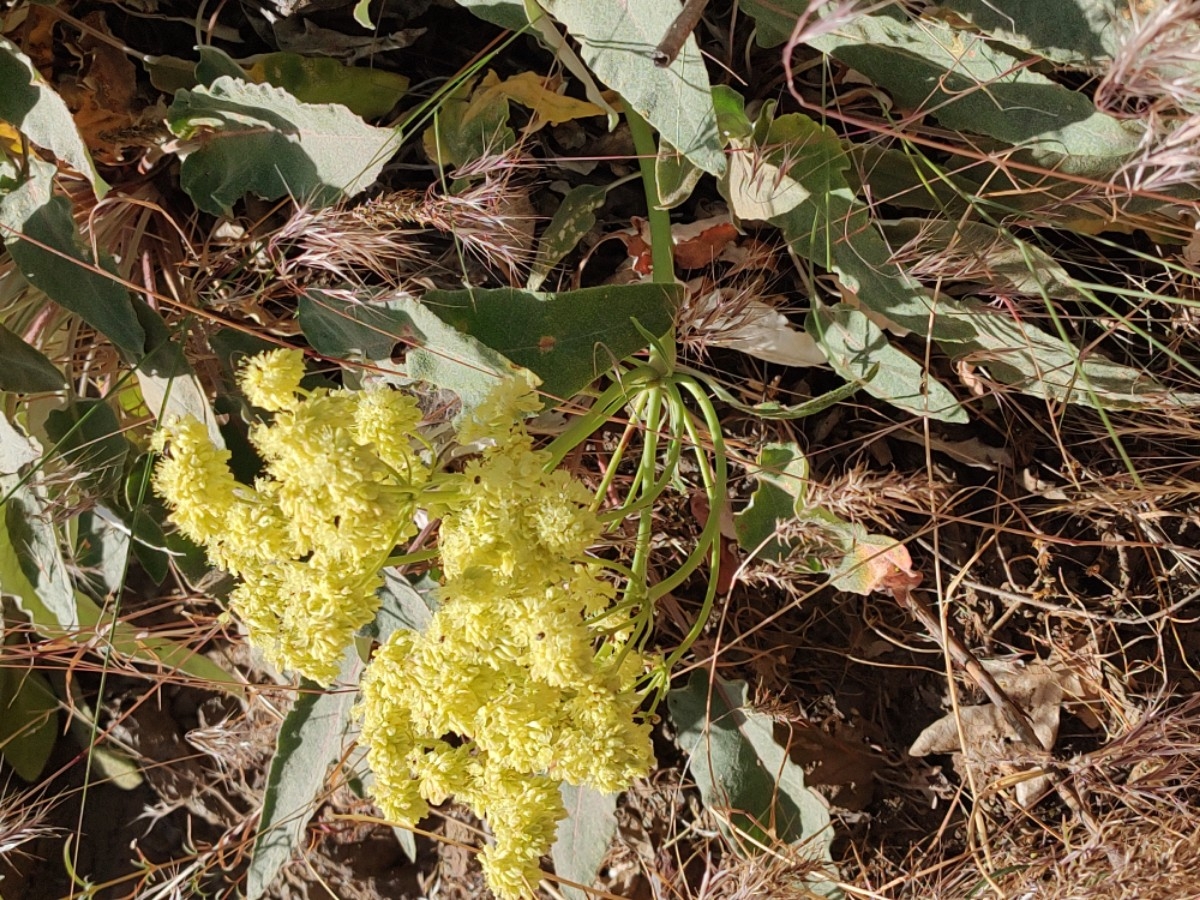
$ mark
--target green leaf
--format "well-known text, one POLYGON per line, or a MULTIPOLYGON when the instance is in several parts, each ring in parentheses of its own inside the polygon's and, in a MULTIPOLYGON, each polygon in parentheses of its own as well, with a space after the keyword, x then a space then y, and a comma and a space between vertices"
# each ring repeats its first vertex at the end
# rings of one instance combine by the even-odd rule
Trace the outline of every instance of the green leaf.
POLYGON ((442 99, 435 110, 433 123, 423 134, 423 144, 427 157, 443 167, 462 167, 484 156, 502 153, 512 147, 516 141, 515 133, 509 124, 510 107, 508 98, 473 97, 477 80, 473 78, 465 81, 450 94, 442 99))
MULTIPOLYGON (((568 815, 558 823, 556 840, 551 851, 556 875, 589 887, 593 885, 616 831, 616 794, 604 794, 586 786, 578 787, 563 783, 559 789, 568 815)), ((558 888, 568 900, 588 900, 590 893, 562 883, 558 888)))
POLYGON ((579 185, 568 192, 562 201, 540 239, 536 258, 527 283, 527 289, 533 291, 538 289, 550 272, 578 243, 596 224, 595 211, 604 205, 607 195, 606 188, 590 185, 579 185))
POLYGON ((1138 149, 1145 128, 1139 124, 1126 123, 1098 111, 1088 95, 1058 84, 968 30, 957 30, 942 22, 926 18, 915 21, 895 8, 859 17, 809 42, 813 47, 831 55, 889 91, 902 107, 930 113, 946 128, 989 136, 1028 152, 1033 161, 1076 175, 1107 176, 1138 149))
POLYGON ((18 668, 9 664, 0 670, 0 754, 17 775, 28 782, 34 782, 39 778, 52 751, 58 734, 57 721, 58 701, 45 678, 39 672, 26 668, 18 668))
POLYGON ((399 144, 402 136, 392 130, 370 126, 344 107, 334 104, 305 104, 278 87, 252 84, 224 75, 207 87, 179 91, 168 112, 168 124, 174 134, 194 143, 181 168, 181 184, 199 208, 214 215, 229 214, 234 202, 250 191, 270 201, 289 194, 301 202, 324 206, 369 188, 399 144))
POLYGON ((689 36, 676 60, 667 68, 658 68, 651 57, 679 10, 674 4, 650 0, 628 0, 624 2, 596 2, 592 0, 542 0, 541 6, 565 27, 580 44, 580 56, 601 82, 614 89, 673 146, 699 168, 714 175, 722 175, 725 167, 707 71, 694 36, 689 36))
POLYGON ((660 206, 665 209, 671 209, 685 202, 691 195, 704 173, 685 156, 673 147, 665 140, 660 140, 655 163, 655 179, 660 206))
POLYGON ((66 380, 60 370, 43 354, 6 327, 0 322, 0 358, 5 362, 0 368, 0 390, 23 393, 53 392, 66 388, 66 380))
POLYGON ((53 181, 55 166, 32 157, 27 160, 29 177, 7 193, 0 194, 0 235, 17 268, 28 282, 66 309, 78 315, 102 333, 121 349, 136 357, 141 355, 146 341, 145 333, 137 318, 127 290, 115 280, 115 270, 106 258, 98 260, 82 247, 68 200, 54 193, 53 181))
POLYGON ((103 495, 113 490, 121 480, 123 467, 130 449, 129 441, 124 437, 121 424, 115 413, 106 401, 95 399, 73 399, 64 408, 51 411, 46 417, 45 424, 47 435, 55 442, 54 450, 66 464, 79 472, 82 485, 90 490, 103 495))
POLYGON ((521 31, 529 24, 524 5, 516 0, 455 0, 459 5, 468 9, 475 15, 483 20, 508 30, 521 31))
POLYGON ((410 340, 408 319, 382 303, 351 303, 341 298, 318 289, 312 289, 299 298, 297 316, 301 330, 314 349, 325 356, 350 358, 364 361, 389 359, 398 344, 410 340))
MULTIPOLYGON (((666 700, 677 731, 677 743, 688 756, 688 767, 706 805, 727 834, 732 834, 742 852, 772 846, 776 840, 798 846, 813 862, 824 863, 833 876, 830 852, 833 835, 828 809, 823 800, 806 786, 803 769, 790 759, 787 749, 776 742, 771 718, 748 707, 746 682, 728 682, 718 678, 710 685, 708 672, 694 671, 687 686, 670 691, 666 700)), ((813 887, 829 889, 828 883, 812 874, 813 887)))
POLYGON ((63 559, 56 532, 48 517, 47 503, 38 488, 29 483, 21 485, 15 475, 0 475, 0 496, 6 498, 3 504, 4 521, 0 533, 0 591, 15 598, 18 608, 29 616, 37 631, 49 636, 77 633, 82 624, 76 594, 63 559))
POLYGON ((1086 302, 1086 297, 1075 285, 1069 273, 1051 256, 1039 248, 985 223, 959 220, 907 218, 879 224, 893 246, 911 245, 920 254, 964 261, 967 269, 979 271, 979 277, 957 278, 952 274, 945 279, 946 283, 964 281, 977 291, 1000 294, 1014 294, 1086 302))
POLYGON ((0 117, 25 135, 32 143, 49 151, 89 179, 98 198, 103 198, 109 187, 99 175, 65 103, 53 89, 44 82, 29 58, 7 39, 0 36, 0 117))
MULTIPOLYGON (((747 404, 742 402, 715 380, 697 371, 690 373, 703 380, 720 400, 740 411, 763 419, 780 420, 789 420, 803 418, 816 414, 855 394, 863 386, 858 382, 849 382, 823 394, 801 403, 789 406, 775 401, 767 401, 756 404, 747 404)), ((868 375, 866 381, 875 376, 874 368, 868 375)))
POLYGON ((375 25, 371 18, 370 11, 370 0, 357 0, 353 12, 353 16, 356 22, 366 29, 375 30, 375 25))
POLYGON ((438 606, 434 593, 438 585, 426 576, 415 584, 403 575, 396 574, 395 568, 386 568, 381 572, 385 582, 378 592, 381 603, 379 610, 372 622, 362 629, 362 633, 373 640, 383 644, 394 631, 405 629, 420 633, 429 625, 438 606))
POLYGON ((1031 324, 1015 318, 1003 311, 991 309, 978 300, 966 300, 955 314, 969 321, 976 336, 973 340, 947 346, 947 351, 982 368, 998 381, 1036 397, 1107 409, 1161 409, 1167 406, 1200 407, 1200 394, 1170 391, 1147 372, 1110 361, 1095 351, 1084 352, 1031 324))
POLYGON ((218 78, 225 77, 243 81, 248 80, 246 73, 234 59, 218 47, 212 46, 198 46, 199 61, 195 66, 195 78, 192 83, 185 87, 189 88, 198 83, 203 86, 211 86, 218 78))
MULTIPOLYGON (((352 690, 324 690, 314 683, 303 680, 295 702, 281 726, 265 789, 258 834, 251 863, 247 875, 246 900, 257 900, 266 892, 282 867, 302 845, 308 823, 320 804, 329 766, 340 758, 350 724, 350 716, 357 694, 352 690)), ((346 684, 357 684, 362 666, 352 646, 347 651, 338 680, 346 684)))
POLYGON ((383 117, 392 110, 408 90, 410 80, 402 75, 378 69, 350 66, 330 57, 307 57, 293 52, 275 52, 256 57, 248 73, 253 82, 265 82, 285 90, 302 102, 312 104, 338 103, 365 119, 383 117))
POLYGON ((776 561, 785 559, 792 547, 776 536, 779 522, 794 519, 796 505, 802 503, 809 474, 807 458, 795 443, 765 445, 760 451, 757 460, 758 471, 754 473, 758 483, 748 506, 735 516, 734 524, 739 546, 748 553, 765 560, 776 561))
POLYGON ((7 500, 7 492, 20 480, 15 477, 23 467, 39 459, 41 455, 41 450, 37 443, 17 429, 4 414, 0 414, 0 480, 7 477, 12 478, 9 482, 0 481, 0 505, 7 500))
POLYGON ((779 46, 789 40, 801 14, 807 13, 811 6, 810 0, 740 0, 739 9, 756 21, 755 35, 757 44, 761 47, 768 48, 779 46))
POLYGON ((129 530, 109 507, 98 505, 94 508, 83 510, 76 518, 77 534, 75 542, 75 559, 81 574, 80 581, 91 598, 102 598, 108 595, 115 595, 122 590, 127 571, 128 555, 131 551, 131 538, 129 530))
POLYGON ((171 339, 171 335, 161 317, 139 300, 135 299, 134 308, 148 335, 147 342, 148 351, 135 370, 144 403, 151 414, 161 423, 173 416, 185 417, 190 416, 205 424, 209 438, 218 449, 225 449, 225 442, 206 392, 179 343, 171 339))
POLYGON ((744 98, 736 91, 725 85, 716 85, 711 89, 719 134, 724 142, 734 139, 749 139, 754 133, 754 127, 747 117, 744 98))
POLYGON ((113 742, 98 742, 97 737, 103 730, 97 721, 96 714, 77 678, 68 679, 65 673, 55 671, 50 678, 59 696, 71 698, 67 706, 70 715, 69 730, 71 735, 88 756, 88 761, 97 779, 126 791, 134 790, 144 783, 139 765, 128 752, 113 742))
POLYGON ((314 348, 323 355, 387 361, 397 342, 409 347, 403 369, 408 378, 425 381, 458 393, 465 412, 484 399, 500 379, 514 374, 513 363, 469 335, 465 335, 446 323, 423 304, 404 294, 391 294, 391 299, 355 305, 316 289, 311 289, 299 300, 298 317, 303 331, 314 348))
POLYGON ((815 304, 806 321, 806 328, 825 352, 830 364, 839 375, 851 381, 863 381, 867 392, 900 408, 922 416, 953 423, 966 423, 970 417, 951 392, 908 355, 890 344, 882 331, 864 313, 845 304, 838 304, 831 309, 815 304), (874 375, 867 381, 867 374, 873 371, 874 375))
MULTIPOLYGON (((763 135, 756 126, 750 139, 730 139, 735 157, 751 151, 779 170, 781 182, 794 181, 811 196, 811 202, 802 202, 768 220, 781 229, 791 252, 836 272, 845 287, 857 295, 861 303, 903 327, 921 334, 934 327, 936 337, 950 339, 971 337, 969 326, 964 322, 943 319, 938 313, 944 300, 934 301, 918 282, 891 261, 891 252, 869 216, 867 206, 859 201, 845 178, 850 159, 833 131, 800 114, 789 114, 773 120, 763 135)), ((732 104, 725 102, 730 129, 749 130, 749 124, 738 125, 732 104)), ((721 180, 722 192, 729 198, 729 178, 721 180)))
POLYGON ((672 325, 681 294, 679 286, 645 283, 597 287, 558 293, 537 293, 506 288, 489 290, 429 291, 424 296, 422 305, 462 334, 468 335, 542 379, 541 389, 553 399, 571 398, 617 362, 646 346, 647 339, 637 326, 654 335, 664 334, 672 325))
POLYGON ((207 687, 240 695, 245 687, 192 647, 148 634, 143 627, 112 620, 112 615, 81 592, 74 590, 46 499, 35 485, 20 485, 18 476, 0 473, 0 497, 6 498, 3 525, 0 529, 0 591, 13 596, 39 633, 50 638, 63 638, 83 644, 94 644, 145 666, 190 675, 207 687))
POLYGON ((1127 22, 1130 15, 1128 0, 1056 0, 1052 14, 1047 14, 1046 0, 942 0, 942 8, 958 15, 991 38, 1059 64, 1091 68, 1109 63, 1119 50, 1123 31, 1121 24, 1127 22))

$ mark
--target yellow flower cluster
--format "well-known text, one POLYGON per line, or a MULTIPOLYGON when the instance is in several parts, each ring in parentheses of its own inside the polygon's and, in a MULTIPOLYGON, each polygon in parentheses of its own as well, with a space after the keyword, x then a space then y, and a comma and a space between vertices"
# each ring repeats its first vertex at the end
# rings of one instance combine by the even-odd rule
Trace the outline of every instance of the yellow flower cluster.
POLYGON ((440 545, 446 581, 439 594, 442 603, 424 634, 398 630, 380 650, 364 675, 361 704, 362 736, 375 777, 374 795, 389 819, 412 824, 433 804, 455 796, 488 822, 496 840, 481 857, 489 885, 503 898, 532 898, 539 879, 539 860, 552 846, 558 820, 565 815, 558 788, 561 781, 609 792, 625 789, 653 765, 649 726, 636 716, 641 696, 634 688, 645 662, 635 649, 621 646, 596 624, 597 615, 610 605, 614 592, 584 555, 600 534, 599 521, 588 509, 589 493, 564 472, 544 473, 547 456, 534 450, 519 417, 532 406, 526 389, 503 388, 460 431, 460 438, 493 443, 465 472, 461 500, 442 522, 440 545))
POLYGON ((649 724, 637 713, 643 696, 636 686, 647 664, 639 650, 623 642, 629 626, 612 609, 615 590, 585 553, 602 532, 587 490, 563 471, 546 472, 550 455, 535 450, 522 419, 540 406, 528 386, 514 378, 502 384, 459 430, 459 440, 485 448, 459 475, 433 474, 411 444, 421 415, 410 397, 387 389, 357 392, 301 389, 303 358, 286 350, 255 357, 242 372, 241 384, 250 402, 274 415, 270 423, 252 426, 250 436, 266 467, 253 486, 238 483, 228 468, 229 453, 213 447, 202 424, 192 419, 170 423, 160 431, 159 450, 168 449, 154 480, 181 531, 205 547, 212 561, 242 578, 230 604, 248 627, 250 639, 276 663, 326 685, 333 679, 354 632, 375 616, 381 569, 396 544, 413 535, 418 508, 442 517, 439 548, 445 580, 439 594, 440 606, 423 634, 400 629, 380 648, 364 674, 359 712, 378 805, 395 821, 411 824, 453 796, 487 820, 495 839, 481 857, 488 882, 506 900, 532 897, 564 809, 558 789, 563 782, 612 792, 624 789, 653 766, 649 724))
POLYGON ((211 560, 243 580, 231 595, 231 607, 246 624, 251 640, 280 668, 293 669, 322 685, 332 682, 355 631, 375 617, 381 566, 397 543, 413 535, 420 493, 431 473, 410 442, 422 415, 410 396, 387 389, 360 391, 302 390, 303 358, 299 351, 276 351, 253 358, 242 372, 241 384, 250 402, 275 415, 271 423, 252 426, 249 436, 265 462, 265 473, 251 487, 237 483, 228 467, 229 452, 213 447, 202 424, 192 418, 170 422, 157 434, 157 447, 171 452, 157 467, 154 487, 173 509, 172 518, 184 534, 205 547, 211 560))

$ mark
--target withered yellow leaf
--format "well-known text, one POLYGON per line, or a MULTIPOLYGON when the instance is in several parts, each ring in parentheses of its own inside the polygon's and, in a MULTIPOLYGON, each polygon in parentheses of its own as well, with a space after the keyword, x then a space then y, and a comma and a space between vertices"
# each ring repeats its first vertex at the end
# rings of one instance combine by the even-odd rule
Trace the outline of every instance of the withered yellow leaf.
MULTIPOLYGON (((494 71, 489 71, 484 77, 473 97, 465 119, 471 119, 475 111, 491 105, 501 98, 510 99, 534 111, 544 122, 557 125, 574 119, 605 115, 605 111, 595 104, 558 93, 561 83, 558 79, 545 78, 533 72, 524 72, 501 81, 494 71)), ((534 123, 535 130, 541 123, 534 123)))

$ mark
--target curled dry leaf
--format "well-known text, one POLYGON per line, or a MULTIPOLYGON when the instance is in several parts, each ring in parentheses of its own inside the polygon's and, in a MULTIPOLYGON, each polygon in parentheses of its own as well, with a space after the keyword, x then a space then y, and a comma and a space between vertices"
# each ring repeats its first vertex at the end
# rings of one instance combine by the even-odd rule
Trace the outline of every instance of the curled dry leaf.
MULTIPOLYGON (((671 229, 674 259, 676 266, 687 270, 710 267, 737 237, 738 232, 727 215, 719 215, 691 222, 673 225, 671 229)), ((652 271, 651 245, 647 220, 631 216, 631 227, 615 236, 625 244, 633 264, 633 268, 639 275, 648 276, 652 271)))
POLYGON ((831 583, 839 590, 864 596, 878 590, 892 593, 909 590, 921 582, 921 574, 914 570, 909 552, 904 545, 885 535, 866 533, 864 528, 851 526, 847 531, 850 536, 849 546, 843 559, 830 571, 831 583))
MULTIPOLYGON (((959 707, 927 727, 910 747, 909 754, 917 758, 942 753, 954 753, 954 767, 961 772, 968 767, 990 779, 1033 769, 1030 759, 1042 756, 1045 748, 1053 748, 1057 738, 1063 704, 1072 701, 1085 704, 1099 696, 1091 678, 1081 674, 1056 657, 1024 665, 1020 660, 992 660, 982 662, 1012 701, 1025 712, 1042 748, 1029 747, 1021 738, 999 707, 989 704, 959 707), (960 734, 966 745, 960 744, 960 734)), ((1015 799, 1023 807, 1031 807, 1052 788, 1049 776, 1035 774, 1015 784, 1015 799)))
POLYGON ((826 365, 826 357, 810 335, 795 328, 787 318, 774 307, 758 298, 741 296, 732 288, 716 288, 700 293, 691 295, 685 305, 685 315, 691 327, 684 339, 698 344, 737 350, 768 362, 800 367, 826 365))

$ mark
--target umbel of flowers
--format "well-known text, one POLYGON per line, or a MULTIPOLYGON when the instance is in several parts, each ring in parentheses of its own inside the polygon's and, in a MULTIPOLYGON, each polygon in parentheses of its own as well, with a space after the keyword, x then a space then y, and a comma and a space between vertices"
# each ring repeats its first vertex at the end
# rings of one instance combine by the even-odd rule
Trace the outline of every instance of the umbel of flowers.
POLYGON ((585 488, 563 471, 546 472, 549 456, 536 450, 521 421, 539 405, 527 386, 515 379, 503 383, 460 429, 459 440, 486 447, 459 475, 431 471, 413 446, 420 415, 410 397, 389 389, 357 391, 301 390, 302 355, 285 351, 257 357, 243 370, 242 386, 252 403, 275 414, 273 423, 253 427, 250 438, 265 460, 265 474, 252 487, 236 483, 227 466, 229 454, 212 446, 201 423, 184 419, 163 429, 160 445, 171 449, 156 473, 156 487, 173 508, 173 519, 184 533, 205 546, 213 562, 242 577, 230 604, 248 627, 250 639, 278 664, 328 685, 356 631, 376 614, 380 570, 397 544, 412 535, 418 508, 442 517, 439 546, 445 581, 439 592, 440 606, 424 633, 397 630, 374 655, 361 684, 361 735, 375 779, 374 797, 390 820, 412 825, 434 805, 456 797, 488 822, 495 839, 481 858, 490 887, 503 898, 532 897, 563 810, 558 787, 563 782, 615 793, 648 772, 653 763, 648 724, 637 712, 644 695, 636 689, 647 662, 627 641, 628 622, 613 617, 613 588, 586 553, 602 529, 585 488))

